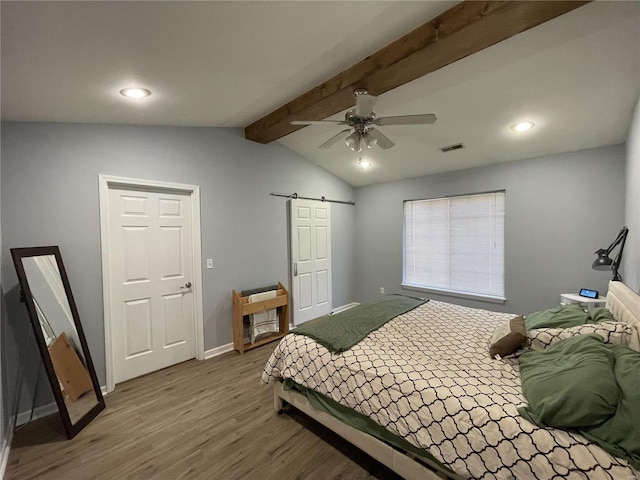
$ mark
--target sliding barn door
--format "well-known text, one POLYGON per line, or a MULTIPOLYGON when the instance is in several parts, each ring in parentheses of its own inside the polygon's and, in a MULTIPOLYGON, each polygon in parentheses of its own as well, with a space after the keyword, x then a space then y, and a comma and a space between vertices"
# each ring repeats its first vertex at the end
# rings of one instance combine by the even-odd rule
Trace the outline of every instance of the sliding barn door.
POLYGON ((292 299, 293 320, 296 325, 329 313, 332 309, 331 254, 330 203, 296 199, 292 199, 290 206, 291 223, 292 299))

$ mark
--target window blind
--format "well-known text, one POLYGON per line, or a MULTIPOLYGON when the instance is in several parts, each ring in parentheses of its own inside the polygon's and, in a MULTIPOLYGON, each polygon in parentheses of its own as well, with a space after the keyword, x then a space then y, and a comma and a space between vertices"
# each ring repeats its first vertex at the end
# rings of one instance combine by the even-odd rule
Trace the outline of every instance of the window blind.
POLYGON ((504 297, 504 241, 505 191, 425 200, 406 201, 404 207, 404 256, 403 285, 498 297, 504 297))

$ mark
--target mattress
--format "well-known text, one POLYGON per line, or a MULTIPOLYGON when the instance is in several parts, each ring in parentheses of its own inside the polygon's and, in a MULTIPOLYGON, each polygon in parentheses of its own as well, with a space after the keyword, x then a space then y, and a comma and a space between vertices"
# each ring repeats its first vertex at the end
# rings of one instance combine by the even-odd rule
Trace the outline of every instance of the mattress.
POLYGON ((626 461, 612 456, 577 434, 561 430, 539 428, 518 415, 517 408, 525 404, 521 391, 517 359, 492 360, 488 354, 488 340, 495 329, 508 321, 514 315, 464 307, 433 300, 392 320, 346 352, 334 354, 307 336, 290 334, 282 339, 265 366, 262 378, 263 384, 286 378, 318 392, 368 417, 394 434, 427 451, 451 470, 464 477, 483 479, 629 479, 638 478, 626 461))

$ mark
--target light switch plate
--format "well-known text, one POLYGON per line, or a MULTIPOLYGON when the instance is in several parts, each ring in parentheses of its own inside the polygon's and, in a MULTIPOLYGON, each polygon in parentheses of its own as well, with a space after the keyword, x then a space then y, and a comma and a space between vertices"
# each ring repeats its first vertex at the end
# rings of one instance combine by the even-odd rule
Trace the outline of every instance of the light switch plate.
POLYGON ((212 269, 213 267, 213 259, 207 259, 206 261, 206 265, 207 269, 212 269))

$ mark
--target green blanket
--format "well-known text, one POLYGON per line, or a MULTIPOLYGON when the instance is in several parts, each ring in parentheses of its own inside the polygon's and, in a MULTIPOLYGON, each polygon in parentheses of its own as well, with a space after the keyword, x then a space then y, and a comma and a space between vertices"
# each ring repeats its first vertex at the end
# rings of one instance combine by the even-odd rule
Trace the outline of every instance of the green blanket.
POLYGON ((403 314, 427 302, 428 300, 398 295, 385 295, 373 301, 359 305, 343 312, 318 318, 305 323, 290 332, 294 334, 309 336, 332 352, 337 353, 345 351, 357 344, 369 334, 382 326, 387 322, 399 315, 403 314))
POLYGON ((519 413, 528 420, 542 427, 553 427, 576 431, 611 454, 628 460, 636 469, 640 468, 640 376, 640 354, 625 346, 606 344, 599 335, 592 334, 577 336, 559 341, 542 351, 529 351, 519 357, 523 393, 530 405, 519 408, 519 413))
POLYGON ((577 304, 561 305, 554 308, 532 313, 525 316, 525 325, 528 330, 543 328, 568 328, 589 323, 599 323, 605 321, 613 321, 615 320, 609 310, 604 307, 600 307, 584 310, 581 305, 577 304))

